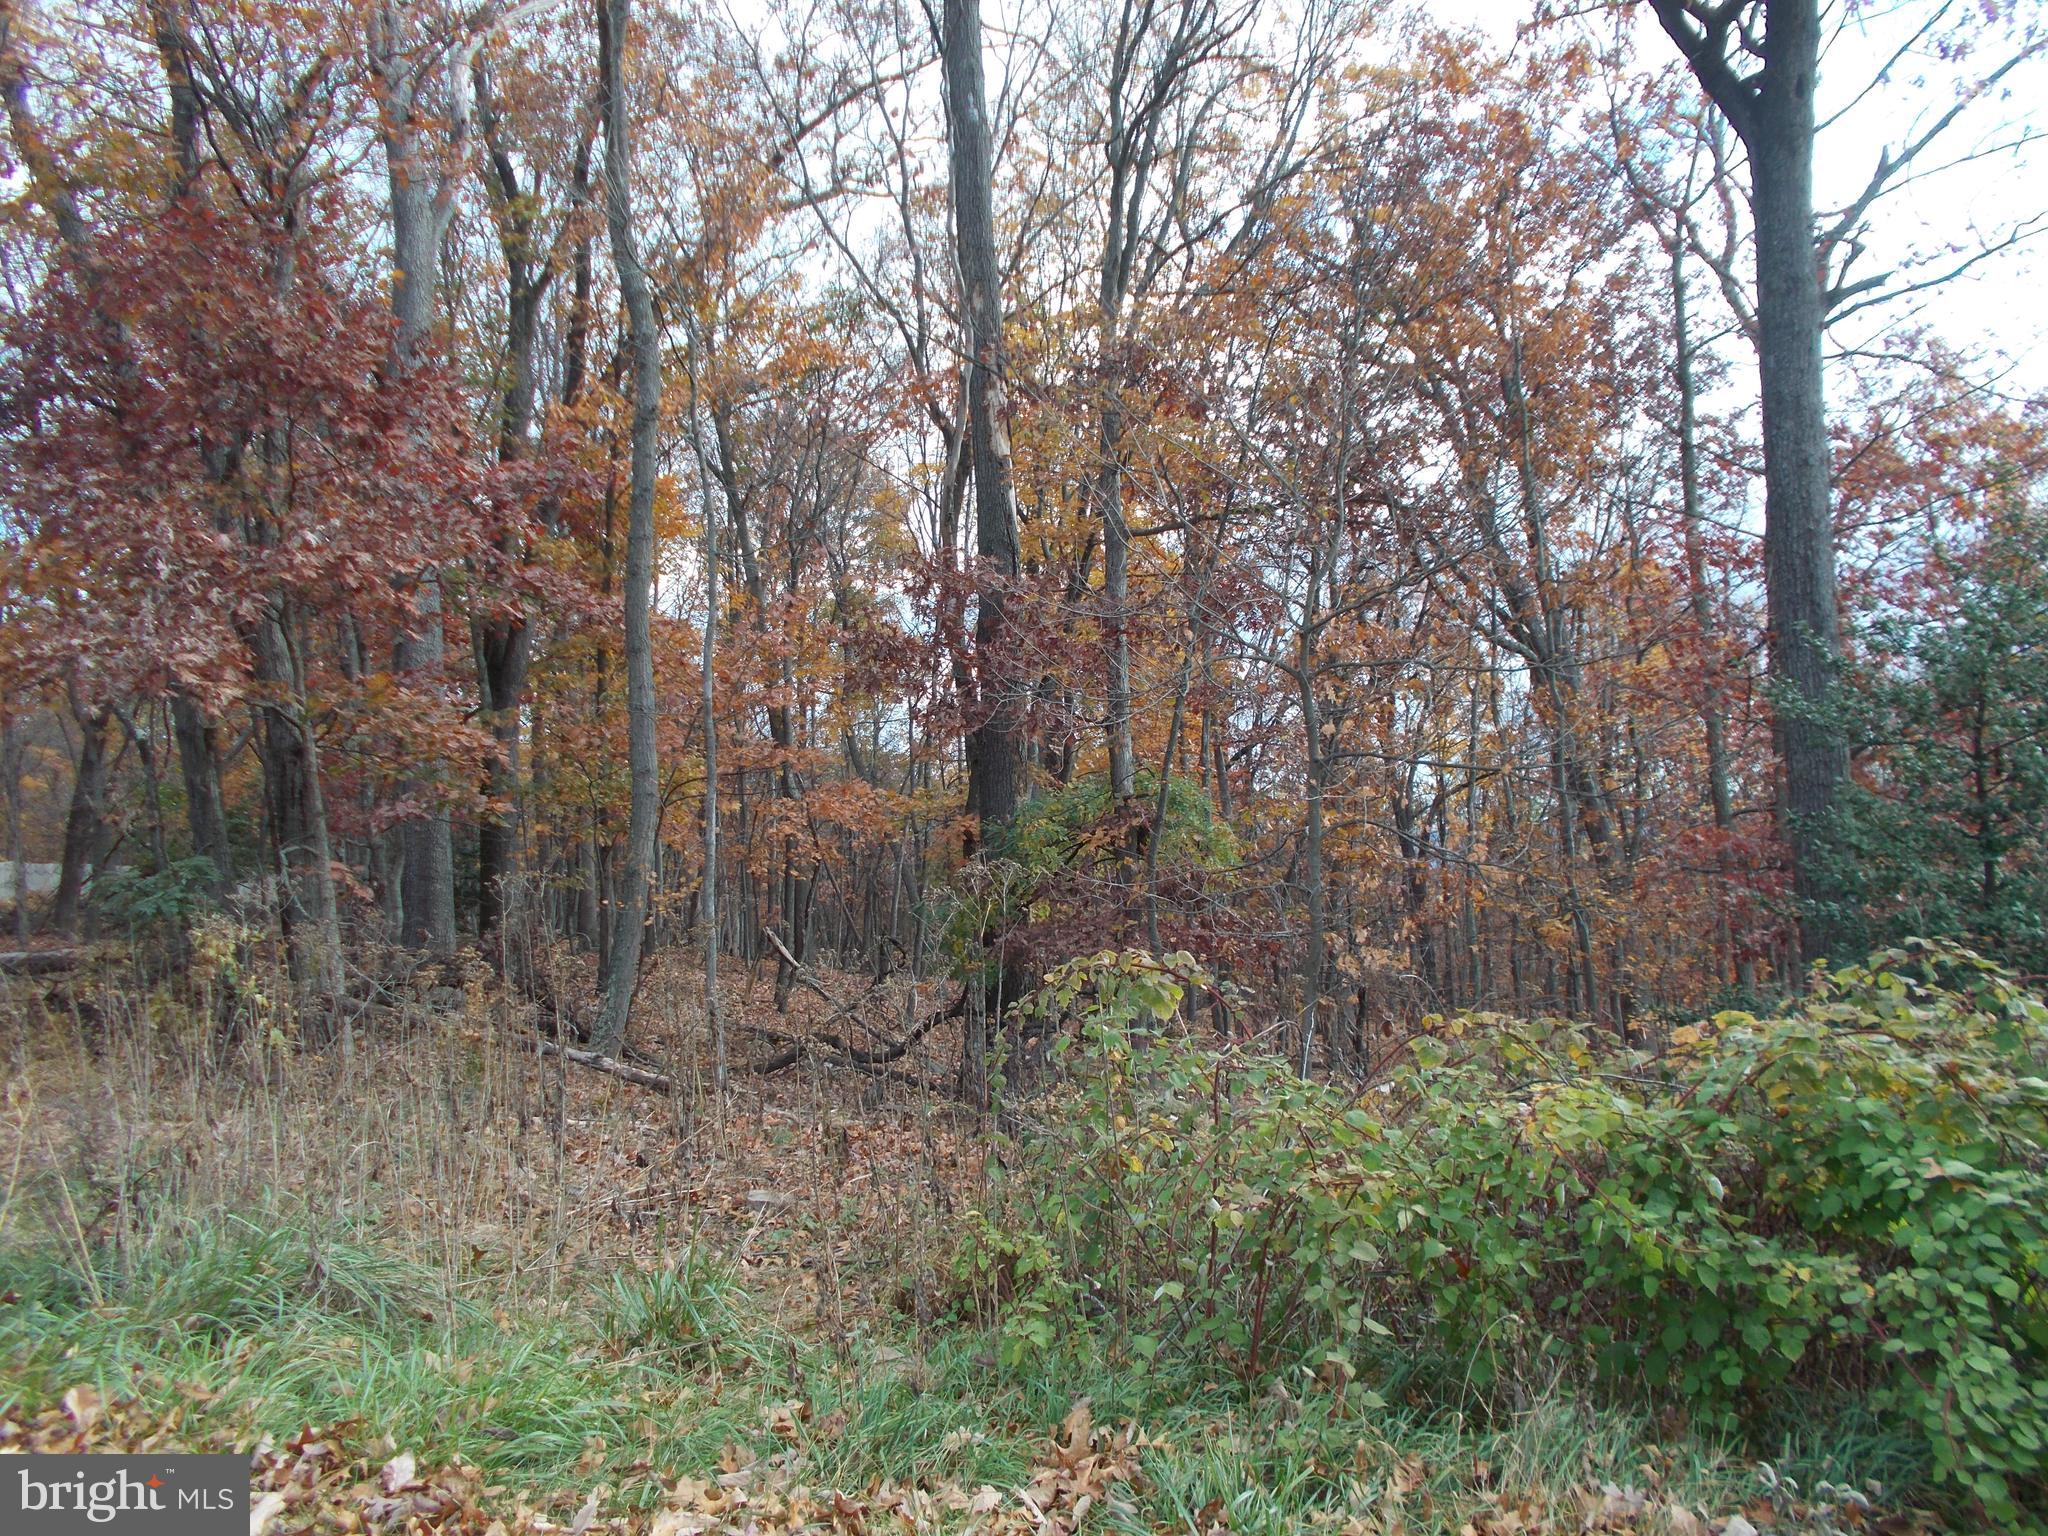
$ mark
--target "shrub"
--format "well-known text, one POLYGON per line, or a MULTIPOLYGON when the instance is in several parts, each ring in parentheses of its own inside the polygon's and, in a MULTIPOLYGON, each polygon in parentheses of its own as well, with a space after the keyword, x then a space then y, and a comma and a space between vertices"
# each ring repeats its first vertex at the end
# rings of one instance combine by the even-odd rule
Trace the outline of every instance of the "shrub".
POLYGON ((1132 800, 1114 801, 1104 776, 1089 777, 1033 797, 992 839, 988 857, 954 872, 941 944, 962 976, 989 983, 999 962, 1039 969, 1054 955, 1071 954, 1086 935, 1135 931, 1144 882, 1138 878, 1149 839, 1157 837, 1156 861, 1165 895, 1163 925, 1181 941, 1215 950, 1212 907, 1226 904, 1186 900, 1239 861, 1239 848, 1229 823, 1218 818, 1208 797, 1194 781, 1176 776, 1167 783, 1163 817, 1154 826, 1159 790, 1156 774, 1140 769, 1132 800))
POLYGON ((1934 1474, 2007 1525, 2042 1507, 2048 1432, 2048 1009, 1970 952, 1916 943, 1824 978, 1810 996, 1767 1018, 1732 1011, 1675 1032, 1662 1055, 1623 1050, 1571 1023, 1472 1016, 1439 1021, 1367 1108, 1337 1088, 1303 1081, 1280 1063, 1197 1046, 1166 1029, 1195 976, 1190 963, 1105 954, 1056 971, 1036 1007, 1085 1009, 1076 1070, 1048 1104, 1044 1129, 1029 1138, 1008 1231, 1031 1219, 1144 1357, 1169 1348, 1249 1374, 1290 1362, 1347 1371, 1374 1336, 1447 1353, 1476 1386, 1563 1367, 1621 1390, 1675 1390, 1693 1415, 1732 1429, 1822 1384, 1856 1390, 1922 1436, 1934 1474))
POLYGON ((123 865, 94 875, 91 897, 100 916, 124 927, 132 940, 149 933, 181 933, 213 905, 212 886, 216 872, 210 857, 188 857, 151 872, 123 865))
POLYGON ((1032 1229, 1016 1231, 1000 1227, 979 1210, 969 1212, 962 1237, 952 1257, 950 1276, 957 1315, 997 1330, 1000 1365, 1011 1368, 1051 1353, 1061 1336, 1079 1325, 1078 1289, 1067 1277, 1054 1250, 1043 1235, 1032 1229))

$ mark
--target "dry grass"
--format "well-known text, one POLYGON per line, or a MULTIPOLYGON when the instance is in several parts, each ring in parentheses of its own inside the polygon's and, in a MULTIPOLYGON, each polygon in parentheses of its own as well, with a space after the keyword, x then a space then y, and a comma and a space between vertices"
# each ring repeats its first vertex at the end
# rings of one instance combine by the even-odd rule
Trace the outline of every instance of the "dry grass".
MULTIPOLYGON (((231 1215, 266 1225, 313 1226, 344 1241, 394 1243, 472 1299, 549 1301, 622 1267, 660 1265, 688 1247, 706 1247, 735 1261, 792 1316, 843 1335, 908 1289, 912 1306, 941 1253, 931 1214, 950 1208, 981 1167, 950 1103, 902 1083, 827 1071, 810 1059, 774 1077, 736 1073, 723 1105, 713 1104, 697 977, 664 970, 644 985, 633 1044, 687 1085, 671 1098, 543 1057, 530 1047, 539 1020, 474 960, 384 985, 331 1044, 305 1046, 274 1003, 287 984, 247 953, 210 962, 202 960, 174 984, 145 989, 115 960, 50 984, 12 980, 0 994, 0 1046, 10 1083, 0 1126, 0 1234, 83 1253, 134 1248, 167 1213, 200 1223, 231 1215)), ((788 1017, 773 1016, 762 980, 738 975, 722 996, 738 1059, 748 1059, 751 1020, 784 1035, 812 1028, 825 1005, 799 993, 788 1017)))
MULTIPOLYGON (((694 975, 656 974, 644 990, 635 1043, 687 1086, 672 1099, 542 1057, 528 1045, 535 1019, 491 984, 481 963, 384 983, 330 1045, 298 1041, 260 948, 206 951, 171 986, 143 987, 119 958, 51 984, 11 981, 0 995, 0 1053, 9 1076, 0 1137, 0 1439, 79 1430, 58 1398, 83 1385, 140 1425, 198 1443, 284 1444, 308 1426, 356 1425, 331 1477, 344 1510, 385 1456, 412 1451, 467 1513, 448 1528, 484 1532, 509 1501, 558 1527, 601 1486, 608 1530, 646 1532, 651 1511, 719 1474, 848 1491, 846 1507, 894 1517, 888 1489, 937 1509, 927 1529, 954 1529, 984 1483, 1015 1504, 1078 1398, 1093 1399, 1099 1422, 1141 1426, 1143 1475, 1096 1523, 1127 1531, 1579 1531, 1616 1486, 1643 1506, 1610 1528, 1654 1531, 1671 1507, 1762 1513, 1752 1474, 1718 1449, 1558 1395, 1488 1426, 1436 1408, 1327 1394, 1252 1393, 1197 1376, 1152 1375, 1083 1332, 1018 1370, 997 1367, 992 1339, 942 1315, 952 1212, 980 1197, 987 1143, 930 1092, 817 1067, 737 1080, 722 1106, 705 1096, 708 1057, 694 975)), ((752 1026, 800 1034, 828 1011, 812 997, 775 1016, 764 979, 738 975, 721 1003, 743 1050, 752 1026)), ((913 1072, 936 1076, 958 1043, 935 1038, 913 1072)))

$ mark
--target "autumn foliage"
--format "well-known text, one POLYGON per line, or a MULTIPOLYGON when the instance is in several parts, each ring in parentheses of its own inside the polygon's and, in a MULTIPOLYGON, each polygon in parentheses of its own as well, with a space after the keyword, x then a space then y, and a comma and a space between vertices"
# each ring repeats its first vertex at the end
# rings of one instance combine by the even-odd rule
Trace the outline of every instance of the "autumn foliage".
MULTIPOLYGON (((605 218, 611 161, 588 16, 531 7, 310 13, 180 2, 139 11, 5 12, 10 142, 0 383, 6 675, 16 780, 15 845, 70 870, 58 926, 94 921, 92 869, 199 870, 214 898, 255 880, 307 983, 332 993, 357 942, 476 943, 518 981, 539 949, 607 957, 633 870, 652 869, 651 936, 775 964, 782 1002, 806 963, 997 976, 1010 991, 1095 941, 1196 951, 1308 1060, 1364 1068, 1387 1038, 1448 1007, 1574 1014, 1627 1034, 1662 1012, 1795 985, 1812 884, 1792 878, 1778 764, 1788 709, 1768 647, 1739 170, 1677 75, 1600 27, 1551 19, 1507 54, 1450 31, 1385 32, 1344 6, 1292 22, 1190 2, 1111 26, 1053 27, 992 169, 1002 286, 1000 443, 975 437, 934 43, 909 10, 823 16, 771 42, 687 5, 631 14, 621 47, 637 246, 659 325, 652 510, 656 856, 629 858, 631 660, 620 631, 634 500, 635 355, 605 218), (1008 465, 1016 572, 992 564, 973 477, 983 445, 1008 465), (995 721, 1023 806, 978 825, 970 778, 995 721)), ((1852 670, 1827 730, 1855 738, 1840 848, 1935 794, 1924 736, 1967 732, 1968 693, 1914 716, 1898 692, 2038 537, 2039 408, 1987 398, 1952 348, 1908 335, 1837 370, 1835 529, 1852 670)), ((1875 941, 1914 915, 2017 956, 2040 858, 2031 724, 2002 675, 1976 693, 2006 711, 1982 796, 1948 804, 1918 905, 1839 880, 1837 924, 1875 941)))

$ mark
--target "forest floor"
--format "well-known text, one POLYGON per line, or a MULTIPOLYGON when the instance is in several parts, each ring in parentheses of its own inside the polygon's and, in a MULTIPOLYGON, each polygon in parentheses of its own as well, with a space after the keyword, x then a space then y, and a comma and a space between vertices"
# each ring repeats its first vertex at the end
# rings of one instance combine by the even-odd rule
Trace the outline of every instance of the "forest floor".
MULTIPOLYGON (((617 1532, 622 1536, 788 1531, 1513 1533, 1936 1529, 1864 1491, 1894 1465, 1894 1439, 1879 1425, 1788 1425, 1771 1467, 1663 1421, 1552 1389, 1485 1416, 1413 1387, 1275 1381, 1247 1388, 1124 1357, 1090 1334, 1007 1364, 953 1281, 954 1232, 999 1171, 999 1144, 940 1089, 958 1055, 957 1025, 941 1024, 877 1077, 822 1049, 770 1076, 737 1069, 720 1114, 699 1089, 711 1072, 698 976, 672 969, 645 984, 634 1048, 684 1085, 665 1095, 539 1054, 532 1013, 497 993, 481 964, 384 991, 338 1046, 302 1048, 286 1018, 223 1054, 207 1000, 146 991, 115 965, 6 983, 0 1013, 8 1076, 0 1154, 0 1449, 228 1448, 252 1453, 265 1531, 617 1532)), ((855 1017, 811 990, 774 1009, 768 974, 738 974, 721 990, 733 1063, 755 1062, 803 1036, 847 1036, 855 1017)), ((882 1036, 945 1004, 947 993, 820 972, 819 986, 882 1036)))

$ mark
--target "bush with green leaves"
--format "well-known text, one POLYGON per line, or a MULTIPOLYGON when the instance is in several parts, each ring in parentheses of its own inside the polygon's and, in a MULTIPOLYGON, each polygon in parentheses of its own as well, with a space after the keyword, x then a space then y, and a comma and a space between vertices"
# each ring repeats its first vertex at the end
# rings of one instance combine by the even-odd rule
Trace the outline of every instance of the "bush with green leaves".
POLYGON ((1922 1436, 1931 1474, 2008 1527, 2044 1519, 2048 1485, 2048 1009, 2007 975, 1968 951, 1916 943, 1835 973, 1770 1018, 1730 1011, 1677 1031, 1661 1054, 1627 1050, 1573 1023, 1476 1016, 1438 1020, 1391 1077, 1363 1095, 1300 1079, 1282 1063, 1190 1040, 1174 1028, 1183 992, 1203 982, 1186 960, 1106 953, 1056 971, 1035 1006, 1083 1013, 1071 1071, 1025 1142, 1002 1231, 1034 1225, 1142 1358, 1170 1350, 1249 1374, 1287 1363, 1351 1372, 1385 1340, 1444 1359, 1475 1388, 1508 1388, 1565 1371, 1625 1393, 1676 1398, 1693 1417, 1735 1432, 1806 1394, 1852 1392, 1922 1436))
POLYGON ((145 870, 123 865, 94 875, 90 893, 96 910, 104 920, 122 926, 132 938, 147 932, 182 933, 198 916, 213 907, 215 871, 212 859, 201 856, 175 860, 161 869, 145 870))
POLYGON ((982 1210, 969 1211, 961 1240, 953 1253, 949 1277, 956 1316, 996 1330, 999 1362, 1008 1369, 1052 1353, 1062 1338, 1070 1335, 1080 1323, 1079 1288, 1070 1280, 1046 1236, 1030 1228, 1011 1230, 996 1224, 982 1210))
POLYGON ((1166 1347, 1254 1372, 1315 1340, 1327 1353, 1385 1327, 1363 1304, 1365 1267, 1378 1263, 1369 1210, 1356 1199, 1377 1127, 1336 1089, 1300 1079, 1277 1060, 1197 1045, 1174 1030, 1189 993, 1213 986, 1190 956, 1110 951, 1056 968, 1026 1007, 1049 1018, 1079 1018, 1079 1030, 1058 1047, 1072 1070, 1037 1110, 1037 1129, 1025 1142, 1022 1175, 1003 1192, 1017 1205, 998 1230, 1041 1232, 1097 1310, 1125 1320, 1134 1352, 1147 1360, 1166 1347))
MULTIPOLYGON (((1000 834, 994 851, 1035 876, 1116 857, 1124 830, 1105 776, 1091 776, 1029 800, 1000 834)), ((1208 796, 1194 781, 1178 775, 1168 781, 1164 815, 1159 824, 1159 859, 1214 867, 1235 861, 1239 851, 1229 823, 1218 818, 1208 796)), ((1158 802, 1158 780, 1150 769, 1140 769, 1135 776, 1135 801, 1148 823, 1158 802)))
POLYGON ((1211 873, 1234 866, 1241 857, 1235 834, 1197 783, 1184 777, 1169 778, 1161 817, 1157 776, 1140 769, 1131 801, 1117 803, 1104 776, 1093 776, 1034 796, 992 837, 987 856, 956 872, 942 929, 944 947, 962 975, 992 980, 999 949, 1015 958, 1071 953, 1078 933, 1097 936, 1135 918, 1134 900, 1142 883, 1135 874, 1147 859, 1146 839, 1157 838, 1153 861, 1159 869, 1180 874, 1211 873))

